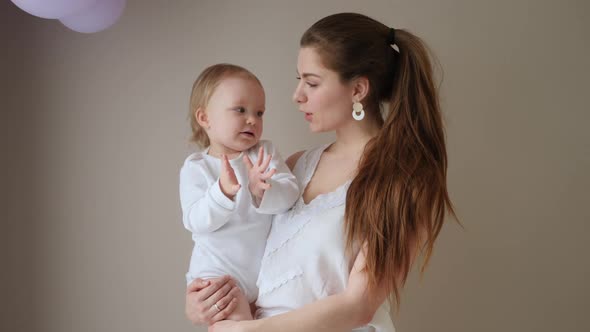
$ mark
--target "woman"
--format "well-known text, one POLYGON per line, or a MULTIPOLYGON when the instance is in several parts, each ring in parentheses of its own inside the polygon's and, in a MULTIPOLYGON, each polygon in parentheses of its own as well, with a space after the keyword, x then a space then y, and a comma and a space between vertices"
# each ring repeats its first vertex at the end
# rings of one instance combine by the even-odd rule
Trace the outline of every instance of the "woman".
POLYGON ((304 191, 292 210, 275 217, 268 239, 258 281, 259 293, 255 321, 222 321, 235 305, 231 279, 224 278, 206 283, 198 279, 187 289, 187 315, 191 321, 213 323, 212 331, 343 331, 361 327, 358 331, 394 331, 388 313, 387 297, 399 304, 399 295, 417 253, 424 249, 425 267, 447 213, 454 214, 447 190, 446 178, 447 158, 438 95, 433 82, 432 66, 426 47, 419 38, 404 30, 395 30, 361 14, 345 13, 325 17, 308 29, 301 38, 297 68, 300 80, 293 97, 314 132, 336 131, 335 143, 292 155, 287 161, 304 191), (382 113, 384 103, 389 108, 382 113))

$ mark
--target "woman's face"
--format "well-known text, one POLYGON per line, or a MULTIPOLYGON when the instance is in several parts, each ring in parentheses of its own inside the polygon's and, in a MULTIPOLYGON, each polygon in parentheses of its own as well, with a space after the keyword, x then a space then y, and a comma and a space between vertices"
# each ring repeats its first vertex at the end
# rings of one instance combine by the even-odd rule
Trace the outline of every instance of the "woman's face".
POLYGON ((298 77, 299 82, 293 96, 293 100, 298 104, 299 110, 305 114, 305 118, 310 124, 310 130, 313 132, 323 132, 336 130, 353 120, 352 116, 353 92, 352 84, 343 84, 340 80, 338 74, 334 71, 327 68, 322 64, 320 56, 314 48, 310 47, 305 47, 300 49, 298 57, 297 70, 298 77))

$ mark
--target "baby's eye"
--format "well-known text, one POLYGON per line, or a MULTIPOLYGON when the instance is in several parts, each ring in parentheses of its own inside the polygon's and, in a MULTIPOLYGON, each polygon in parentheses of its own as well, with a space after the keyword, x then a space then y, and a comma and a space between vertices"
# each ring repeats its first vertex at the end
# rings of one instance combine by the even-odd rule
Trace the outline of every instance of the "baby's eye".
POLYGON ((246 111, 244 107, 237 107, 235 110, 240 113, 245 113, 245 111, 246 111))
POLYGON ((260 112, 257 112, 258 117, 263 117, 264 113, 263 111, 258 111, 260 112))

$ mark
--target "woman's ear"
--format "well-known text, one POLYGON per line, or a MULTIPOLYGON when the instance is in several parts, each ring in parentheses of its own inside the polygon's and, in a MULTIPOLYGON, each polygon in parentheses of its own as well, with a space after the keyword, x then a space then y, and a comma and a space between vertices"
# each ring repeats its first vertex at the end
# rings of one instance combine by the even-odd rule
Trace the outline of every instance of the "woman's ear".
POLYGON ((198 108, 197 108, 194 114, 195 118, 197 122, 201 127, 205 129, 209 129, 210 127, 207 115, 204 109, 200 107, 198 108))
POLYGON ((355 78, 351 83, 352 83, 352 100, 355 102, 359 102, 363 100, 368 95, 370 86, 368 78, 362 76, 360 77, 355 78))

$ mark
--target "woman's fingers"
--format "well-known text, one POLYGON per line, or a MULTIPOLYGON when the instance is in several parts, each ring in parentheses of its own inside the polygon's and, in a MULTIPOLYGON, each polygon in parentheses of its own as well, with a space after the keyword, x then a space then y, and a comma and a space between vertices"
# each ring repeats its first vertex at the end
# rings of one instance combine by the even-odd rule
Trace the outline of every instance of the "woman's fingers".
POLYGON ((206 287, 211 283, 207 280, 204 280, 200 278, 196 278, 198 279, 193 280, 187 287, 186 293, 197 292, 206 287))
POLYGON ((220 305, 214 306, 217 302, 222 303, 228 302, 227 296, 232 297, 231 291, 234 286, 234 281, 228 276, 224 276, 219 278, 205 280, 197 279, 187 286, 186 305, 186 312, 187 318, 195 324, 211 324, 215 322, 211 320, 217 313, 223 309, 220 305), (224 302, 219 301, 224 299, 224 302), (214 307, 212 311, 212 306, 214 307))
POLYGON ((234 311, 237 306, 237 298, 240 294, 240 289, 235 285, 228 294, 227 294, 211 305, 211 309, 213 312, 211 315, 211 320, 214 322, 225 319, 230 314, 234 311), (236 305, 231 303, 235 301, 236 305))
POLYGON ((230 293, 234 286, 230 283, 226 283, 226 284, 204 301, 203 302, 204 306, 208 307, 206 308, 214 307, 215 304, 230 293))
POLYGON ((217 300, 214 304, 217 304, 217 307, 222 310, 225 309, 234 298, 237 298, 240 293, 240 291, 239 287, 235 286, 231 288, 231 289, 226 295, 217 300))
POLYGON ((196 294, 198 294, 198 299, 201 301, 207 300, 207 299, 221 288, 230 282, 230 280, 231 280, 229 276, 224 276, 222 277, 208 280, 210 283, 210 285, 204 288, 196 294))
POLYGON ((211 320, 213 324, 214 323, 225 319, 236 309, 238 302, 237 298, 233 298, 223 309, 213 316, 211 320))

